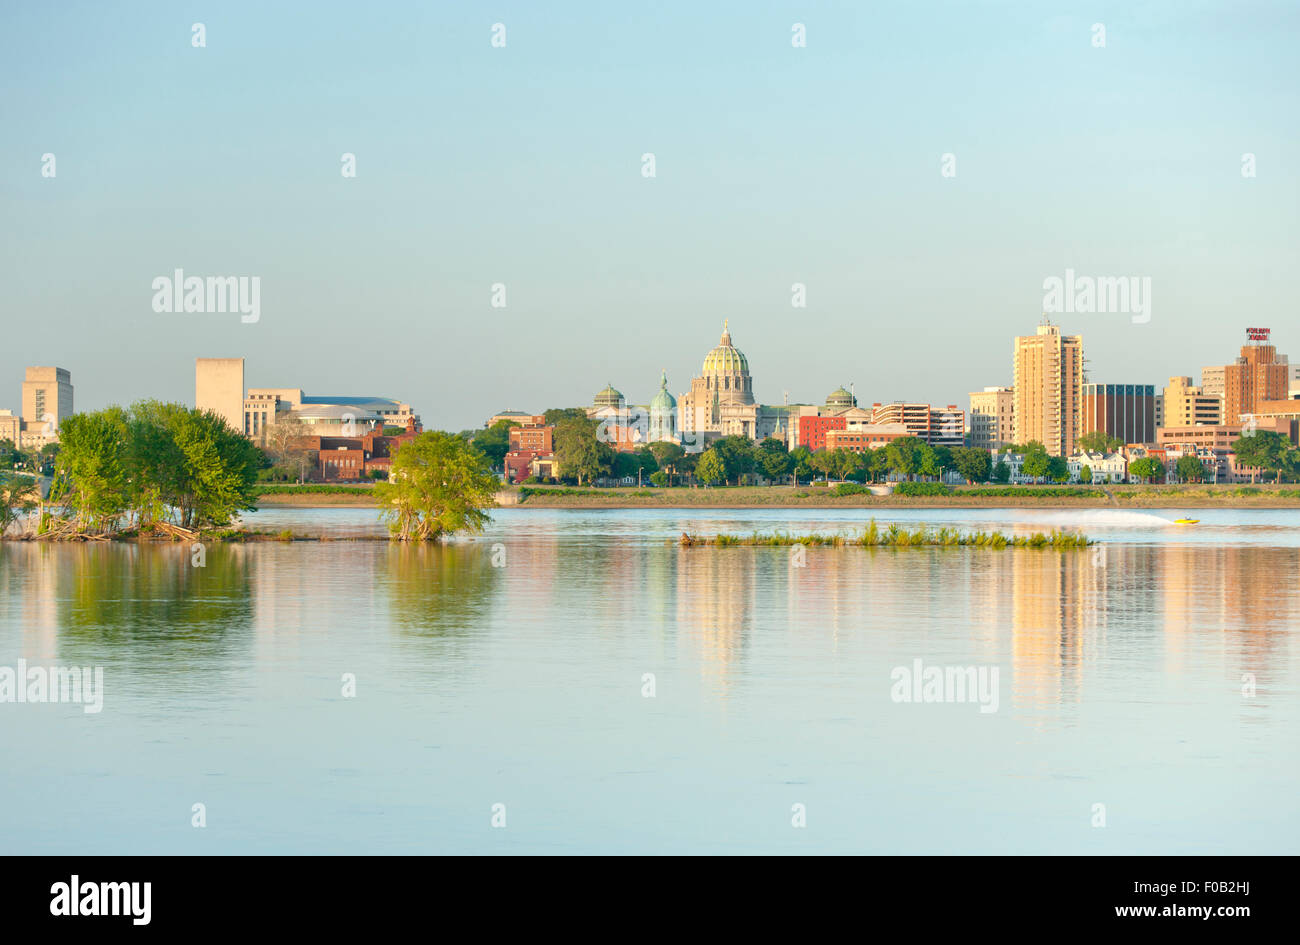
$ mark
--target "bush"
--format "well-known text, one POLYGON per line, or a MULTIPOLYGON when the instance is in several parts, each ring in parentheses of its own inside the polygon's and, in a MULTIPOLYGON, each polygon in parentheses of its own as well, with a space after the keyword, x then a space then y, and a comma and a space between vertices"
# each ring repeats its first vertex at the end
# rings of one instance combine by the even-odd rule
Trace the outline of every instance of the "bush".
POLYGON ((841 483, 836 486, 833 493, 838 497, 854 495, 871 494, 869 489, 864 485, 853 483, 841 483))
POLYGON ((895 494, 905 496, 944 496, 951 495, 955 492, 951 487, 941 483, 921 482, 900 482, 895 490, 895 494))

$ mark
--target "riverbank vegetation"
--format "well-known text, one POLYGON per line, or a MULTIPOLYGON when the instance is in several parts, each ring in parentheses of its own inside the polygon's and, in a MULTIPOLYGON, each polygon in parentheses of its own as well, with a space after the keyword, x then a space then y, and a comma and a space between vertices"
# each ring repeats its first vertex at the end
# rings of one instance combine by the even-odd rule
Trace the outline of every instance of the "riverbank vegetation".
POLYGON ((799 535, 781 532, 764 534, 756 532, 747 536, 720 534, 712 536, 699 536, 683 533, 678 541, 683 547, 710 546, 718 547, 742 545, 779 547, 786 546, 876 547, 889 548, 924 547, 976 547, 997 549, 1016 548, 1071 550, 1089 547, 1092 542, 1082 534, 1062 531, 1041 532, 1025 535, 1008 535, 1000 533, 978 531, 964 532, 953 528, 922 526, 911 530, 893 523, 883 530, 873 519, 859 534, 833 534, 815 533, 799 535))
POLYGON ((1028 486, 944 486, 945 491, 925 490, 928 494, 907 494, 908 490, 895 490, 893 494, 873 494, 868 487, 854 484, 783 486, 645 489, 635 487, 576 489, 561 487, 531 486, 501 492, 499 503, 524 508, 739 508, 762 507, 852 508, 983 508, 1006 507, 1039 508, 1289 508, 1300 507, 1300 488, 1267 484, 1257 486, 1196 484, 1182 485, 1028 486))

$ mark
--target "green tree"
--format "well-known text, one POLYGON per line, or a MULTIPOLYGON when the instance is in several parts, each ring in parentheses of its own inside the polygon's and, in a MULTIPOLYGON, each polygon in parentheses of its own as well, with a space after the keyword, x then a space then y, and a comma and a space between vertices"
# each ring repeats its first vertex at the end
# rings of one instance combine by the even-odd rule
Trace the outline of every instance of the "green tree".
POLYGON ((669 483, 668 475, 663 470, 658 470, 650 475, 649 480, 652 485, 661 488, 667 487, 669 483))
POLYGON ((757 470, 769 480, 778 481, 791 473, 794 467, 794 461, 790 458, 785 441, 772 437, 768 437, 759 443, 755 456, 757 470))
POLYGON ((1047 475, 1053 482, 1060 483, 1067 481, 1069 477, 1068 464, 1066 458, 1059 456, 1050 456, 1048 462, 1048 468, 1047 475))
POLYGON ((76 531, 111 531, 128 511, 130 499, 128 475, 128 415, 118 406, 96 412, 76 414, 65 419, 60 426, 61 451, 51 487, 50 501, 63 507, 65 517, 71 521, 76 531))
POLYGON ((554 426, 565 420, 574 420, 585 421, 589 419, 585 409, 580 407, 573 407, 569 408, 554 408, 546 410, 543 415, 545 424, 554 426))
POLYGON ((520 425, 516 421, 503 419, 498 421, 490 427, 481 431, 474 436, 471 442, 487 457, 490 465, 494 469, 503 468, 505 454, 509 452, 510 444, 509 429, 520 425))
POLYGON ((1081 467, 1079 477, 1081 483, 1091 483, 1093 478, 1091 467, 1085 465, 1081 467))
POLYGON ((238 512, 255 509, 257 471, 266 459, 260 450, 216 413, 194 409, 181 404, 143 401, 132 406, 128 419, 127 453, 132 506, 140 525, 175 514, 181 527, 194 528, 229 525, 238 512))
POLYGON ((1026 448, 1022 465, 1022 475, 1036 479, 1048 476, 1051 468, 1051 460, 1042 444, 1032 441, 1026 448))
POLYGON ((493 505, 499 482, 490 469, 485 455, 459 437, 445 432, 428 431, 399 446, 393 457, 390 481, 375 484, 374 492, 393 536, 402 541, 433 541, 459 531, 480 532, 489 517, 485 509, 493 505))
POLYGON ((941 474, 944 465, 941 461, 941 454, 934 448, 925 443, 919 452, 919 473, 924 476, 938 478, 941 474))
POLYGON ((10 469, 14 468, 19 460, 19 452, 12 440, 7 439, 0 439, 0 469, 10 469))
POLYGON ((1078 447, 1083 450, 1095 453, 1113 453, 1124 445, 1122 439, 1099 430, 1095 430, 1084 434, 1078 439, 1078 447))
POLYGON ((556 458, 562 476, 576 479, 581 484, 607 474, 611 471, 615 456, 614 451, 607 444, 599 442, 596 437, 598 423, 585 416, 580 418, 569 416, 561 419, 557 425, 553 436, 556 458))
POLYGON ((714 447, 707 450, 702 454, 696 464, 695 477, 707 486, 712 486, 724 480, 726 473, 725 464, 714 447))
POLYGON ((1284 471, 1293 471, 1297 465, 1296 451, 1292 450, 1288 438, 1278 433, 1267 431, 1255 431, 1248 435, 1243 435, 1233 442, 1231 449, 1238 465, 1276 472, 1279 482, 1284 471))
POLYGON ((1180 480, 1191 482, 1202 482, 1205 477, 1205 466, 1197 456, 1187 454, 1180 457, 1175 464, 1175 473, 1180 480))
POLYGON ((952 460, 958 472, 966 479, 967 483, 986 482, 990 475, 990 453, 986 450, 973 447, 961 447, 952 449, 952 460))
POLYGON ((843 448, 833 451, 833 471, 836 477, 843 480, 854 479, 860 481, 867 465, 859 453, 843 448))
POLYGON ((725 472, 724 477, 727 482, 734 480, 739 484, 742 477, 755 472, 757 457, 754 443, 746 437, 735 435, 720 438, 712 448, 723 462, 725 472))
POLYGON ((1006 484, 1010 478, 1010 468, 1005 460, 1000 459, 992 470, 990 476, 992 482, 1000 484, 1006 484))
POLYGON ((834 477, 835 467, 835 458, 832 451, 824 449, 817 451, 811 455, 810 464, 814 472, 819 474, 829 480, 834 477))
POLYGON ((1163 464, 1157 459, 1153 457, 1142 457, 1129 464, 1129 476, 1148 481, 1163 476, 1165 470, 1163 464))
POLYGON ((890 464, 888 451, 886 447, 881 447, 871 451, 867 461, 867 469, 874 483, 888 475, 890 464))
POLYGON ((655 459, 658 469, 664 473, 667 480, 666 485, 671 485, 672 476, 690 468, 685 462, 686 454, 684 448, 678 443, 667 441, 660 441, 649 444, 649 449, 655 459))
POLYGON ((930 449, 921 438, 908 436, 893 440, 885 447, 890 470, 909 479, 915 475, 920 474, 927 457, 925 451, 930 449))
POLYGON ((814 474, 815 468, 812 462, 813 453, 805 446, 799 444, 788 454, 793 464, 792 473, 794 477, 794 483, 797 487, 799 478, 808 479, 814 474))
POLYGON ((10 526, 16 523, 20 516, 36 509, 40 502, 40 491, 36 478, 9 472, 0 472, 0 536, 3 536, 10 526))
POLYGON ((619 478, 628 477, 637 477, 639 472, 642 477, 648 477, 659 468, 652 450, 644 447, 634 451, 617 453, 613 466, 613 474, 619 478))

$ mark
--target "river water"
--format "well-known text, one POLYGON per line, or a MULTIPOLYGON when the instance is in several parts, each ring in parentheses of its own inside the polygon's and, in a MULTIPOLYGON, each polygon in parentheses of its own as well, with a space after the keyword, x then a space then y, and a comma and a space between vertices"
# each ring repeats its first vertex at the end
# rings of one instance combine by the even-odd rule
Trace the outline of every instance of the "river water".
MULTIPOLYGON (((364 540, 208 546, 201 564, 182 545, 0 544, 0 667, 102 667, 102 712, 67 703, 0 701, 0 848, 9 853, 639 853, 1300 853, 1300 511, 1197 510, 1198 527, 1173 526, 1181 510, 662 510, 500 510, 484 535, 422 549, 364 540), (878 521, 1018 532, 1068 527, 1101 542, 1082 551, 745 547, 680 548, 679 533, 856 531, 874 514, 878 521), (980 678, 985 688, 905 701, 904 684, 935 667, 980 678)), ((343 538, 380 534, 373 509, 293 509, 255 512, 252 526, 343 538)))

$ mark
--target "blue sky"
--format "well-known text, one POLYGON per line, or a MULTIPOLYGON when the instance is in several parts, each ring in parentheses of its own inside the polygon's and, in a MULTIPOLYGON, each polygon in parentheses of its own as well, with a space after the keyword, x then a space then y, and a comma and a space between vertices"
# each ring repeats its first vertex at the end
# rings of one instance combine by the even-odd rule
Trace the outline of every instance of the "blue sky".
POLYGON ((1248 325, 1271 325, 1279 349, 1300 359, 1293 276, 1297 262, 1297 111, 1300 5, 1279 3, 469 3, 220 3, 5 4, 0 10, 0 268, 4 283, 0 405, 18 409, 22 366, 53 363, 72 370, 79 409, 152 397, 192 402, 195 356, 246 356, 249 385, 401 397, 434 427, 469 428, 494 411, 583 404, 608 381, 637 403, 649 400, 666 368, 674 393, 684 392, 727 317, 764 402, 813 401, 850 382, 864 402, 909 399, 966 405, 966 392, 1011 380, 1011 338, 1039 322, 1045 277, 1076 273, 1152 278, 1152 321, 1140 326, 1117 314, 1071 315, 1061 324, 1083 336, 1091 381, 1153 384, 1233 357, 1248 325), (179 267, 191 275, 260 275, 263 313, 255 325, 230 315, 154 313, 151 281, 179 267), (791 308, 792 283, 807 284, 807 309, 791 308), (507 308, 491 308, 491 285, 506 283, 507 308), (791 47, 791 24, 806 24, 807 48, 791 47), (357 177, 341 177, 342 153, 356 154, 357 177), (1258 177, 1241 177, 1244 152, 1256 154, 1258 177), (42 154, 56 154, 57 177, 41 177, 42 154), (193 22, 206 25, 206 48, 191 47, 193 22), (644 152, 656 154, 656 178, 641 176, 644 152), (940 175, 942 154, 956 155, 956 177, 940 175), (489 43, 496 22, 506 24, 506 48, 489 43), (1091 45, 1096 22, 1106 25, 1106 47, 1091 45))

